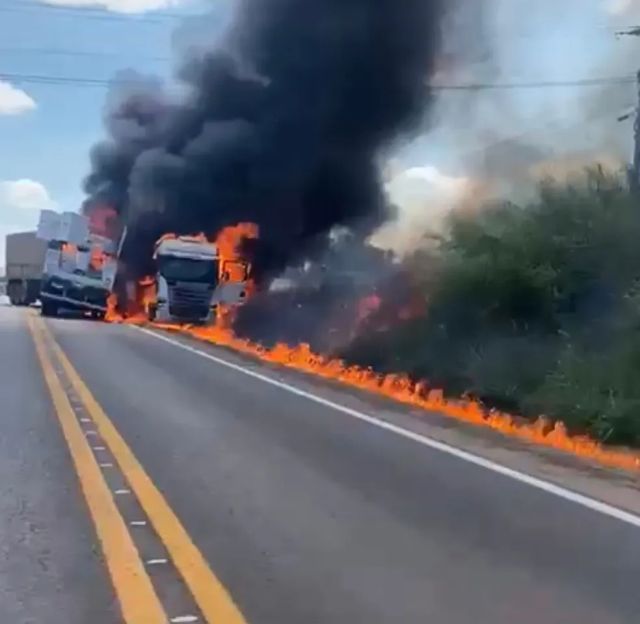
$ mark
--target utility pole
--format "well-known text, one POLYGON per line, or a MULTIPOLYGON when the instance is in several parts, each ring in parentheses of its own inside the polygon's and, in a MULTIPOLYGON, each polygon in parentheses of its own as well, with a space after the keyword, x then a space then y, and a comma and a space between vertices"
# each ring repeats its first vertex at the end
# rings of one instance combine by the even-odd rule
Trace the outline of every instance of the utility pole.
POLYGON ((640 190, 640 70, 637 74, 637 88, 638 102, 635 113, 634 124, 634 154, 630 174, 630 187, 633 193, 638 193, 640 190))
MULTIPOLYGON (((628 169, 628 175, 630 190, 636 194, 640 194, 640 70, 636 75, 637 97, 637 103, 635 109, 629 113, 625 114, 618 118, 619 121, 623 121, 633 116, 634 120, 634 138, 633 159, 631 164, 628 169)), ((625 36, 640 36, 640 26, 636 26, 625 31, 616 32, 616 37, 625 36)))

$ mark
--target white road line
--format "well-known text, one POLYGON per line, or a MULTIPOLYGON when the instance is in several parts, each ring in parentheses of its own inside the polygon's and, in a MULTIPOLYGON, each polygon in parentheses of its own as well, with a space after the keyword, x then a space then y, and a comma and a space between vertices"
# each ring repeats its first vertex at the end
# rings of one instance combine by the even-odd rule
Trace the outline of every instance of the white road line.
POLYGON ((168 559, 151 559, 146 561, 146 564, 150 566, 157 565, 163 565, 168 563, 168 559))
POLYGON ((131 527, 132 526, 137 527, 146 526, 147 524, 147 522, 143 520, 139 520, 141 521, 132 521, 129 523, 131 527))
POLYGON ((250 377, 272 385, 295 395, 343 413, 354 418, 441 452, 525 484, 594 511, 634 526, 640 528, 640 516, 555 484, 508 467, 461 449, 406 429, 372 416, 321 397, 286 383, 230 362, 199 349, 145 328, 129 326, 157 339, 175 346, 250 377))
POLYGON ((104 468, 112 468, 113 466, 113 464, 111 463, 101 463, 100 462, 99 467, 104 468))
POLYGON ((92 447, 94 451, 105 451, 106 449, 106 447, 102 446, 94 446, 96 447, 92 447))
POLYGON ((118 489, 113 493, 116 495, 127 495, 131 493, 132 492, 128 489, 118 489))
POLYGON ((198 621, 198 617, 191 615, 186 615, 182 616, 178 616, 170 619, 170 622, 174 624, 184 624, 196 622, 198 621))

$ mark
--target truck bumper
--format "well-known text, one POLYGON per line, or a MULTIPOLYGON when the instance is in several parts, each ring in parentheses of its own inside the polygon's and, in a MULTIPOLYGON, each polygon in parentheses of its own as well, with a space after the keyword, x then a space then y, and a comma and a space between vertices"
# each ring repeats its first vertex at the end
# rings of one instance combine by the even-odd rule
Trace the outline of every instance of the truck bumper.
POLYGON ((157 321, 167 323, 182 324, 205 325, 209 323, 211 319, 211 315, 203 310, 197 309, 186 309, 172 310, 169 304, 157 304, 155 317, 157 321))
POLYGON ((75 284, 66 280, 53 279, 44 280, 40 294, 40 299, 44 302, 44 300, 58 303, 60 307, 79 310, 84 310, 102 312, 107 312, 107 301, 109 294, 107 290, 91 287, 79 287, 75 284))
POLYGON ((60 303, 62 307, 67 307, 71 309, 99 311, 103 312, 107 312, 107 306, 88 302, 63 296, 42 292, 40 296, 41 300, 45 300, 54 301, 60 303))

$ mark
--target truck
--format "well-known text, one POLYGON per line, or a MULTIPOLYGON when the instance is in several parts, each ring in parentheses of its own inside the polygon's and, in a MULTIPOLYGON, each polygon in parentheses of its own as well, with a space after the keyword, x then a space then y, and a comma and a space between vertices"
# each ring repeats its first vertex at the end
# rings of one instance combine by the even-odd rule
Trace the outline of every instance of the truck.
POLYGON ((117 276, 118 261, 126 236, 126 229, 114 228, 120 234, 107 236, 95 233, 99 228, 87 216, 76 213, 57 213, 45 210, 41 212, 37 236, 47 242, 40 295, 43 316, 55 316, 63 309, 86 312, 98 319, 104 318, 108 310, 109 299, 117 278, 126 286, 127 296, 132 305, 125 308, 137 308, 141 305, 148 320, 170 323, 207 324, 213 319, 222 305, 232 306, 242 303, 246 298, 250 265, 234 258, 222 257, 218 246, 202 235, 194 236, 165 235, 157 241, 154 250, 155 273, 137 284, 127 283, 125 276, 117 276))
POLYGON ((212 321, 220 305, 239 305, 246 299, 250 265, 240 260, 221 257, 217 245, 210 242, 203 236, 168 236, 162 238, 156 243, 154 254, 156 272, 143 288, 151 289, 152 295, 143 297, 145 301, 145 312, 149 320, 170 323, 206 324, 212 321))
POLYGON ((87 313, 97 319, 103 319, 107 313, 108 300, 114 284, 117 268, 117 242, 89 232, 89 219, 83 215, 71 212, 59 213, 45 210, 41 212, 37 235, 42 240, 46 242, 46 251, 43 265, 41 267, 41 283, 40 296, 43 316, 57 316, 62 309, 87 313))
POLYGON ((6 291, 11 304, 17 306, 24 306, 32 304, 39 298, 41 285, 42 268, 46 251, 46 243, 38 239, 34 230, 6 235, 6 291))

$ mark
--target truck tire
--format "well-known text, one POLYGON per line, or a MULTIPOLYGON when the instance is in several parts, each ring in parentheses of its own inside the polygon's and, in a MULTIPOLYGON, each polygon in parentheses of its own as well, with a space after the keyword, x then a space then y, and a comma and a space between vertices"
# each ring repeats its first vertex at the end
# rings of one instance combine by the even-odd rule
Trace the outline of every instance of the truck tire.
POLYGON ((100 321, 104 321, 104 320, 106 316, 106 312, 102 311, 92 311, 91 316, 94 320, 100 321))
POLYGON ((42 302, 41 311, 41 315, 45 317, 54 317, 58 316, 58 306, 55 302, 47 301, 46 300, 42 302))
POLYGON ((14 306, 21 306, 25 305, 26 291, 24 283, 20 280, 10 280, 7 285, 7 293, 9 297, 10 303, 14 306))

